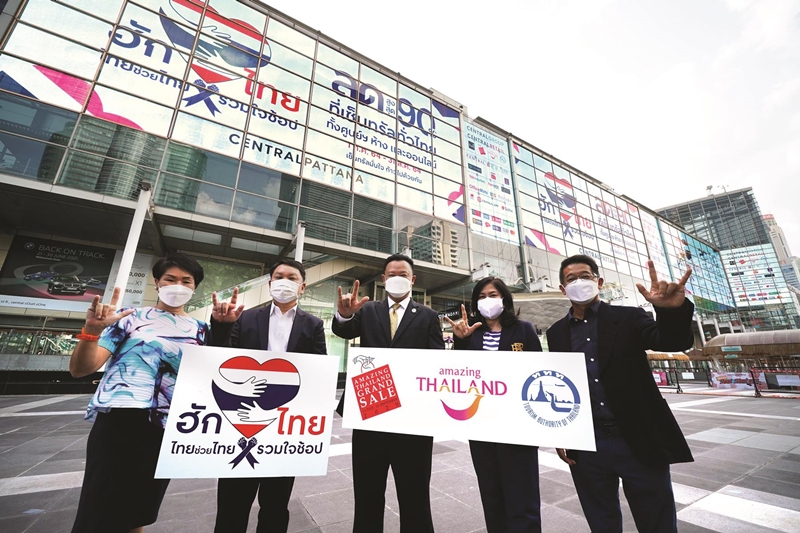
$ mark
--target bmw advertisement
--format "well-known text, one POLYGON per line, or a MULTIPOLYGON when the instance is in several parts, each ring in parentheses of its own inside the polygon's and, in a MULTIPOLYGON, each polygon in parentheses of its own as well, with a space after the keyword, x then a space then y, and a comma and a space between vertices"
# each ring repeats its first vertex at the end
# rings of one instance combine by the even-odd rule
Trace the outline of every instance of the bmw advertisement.
POLYGON ((17 235, 12 242, 0 274, 0 306, 66 311, 85 311, 95 295, 103 296, 115 256, 116 250, 46 239, 21 236, 17 235))

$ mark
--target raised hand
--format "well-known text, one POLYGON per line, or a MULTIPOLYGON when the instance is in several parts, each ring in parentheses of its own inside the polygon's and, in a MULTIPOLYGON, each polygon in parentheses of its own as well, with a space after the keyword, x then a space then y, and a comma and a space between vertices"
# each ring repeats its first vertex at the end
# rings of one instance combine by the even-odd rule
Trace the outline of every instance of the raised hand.
POLYGON ((366 296, 359 300, 358 295, 360 281, 356 280, 350 293, 343 295, 341 286, 338 287, 338 294, 337 309, 341 317, 346 318, 352 317, 365 303, 369 301, 370 298, 366 296))
POLYGON ((482 322, 477 322, 469 327, 467 315, 464 304, 461 305, 462 317, 460 321, 455 322, 448 317, 445 318, 453 328, 454 334, 459 338, 465 338, 470 336, 477 329, 482 326, 482 322))
POLYGON ((238 287, 235 287, 230 302, 219 301, 216 292, 212 293, 212 316, 215 321, 231 323, 236 321, 244 310, 244 304, 242 304, 237 307, 237 303, 239 291, 238 287))
POLYGON ((117 322, 123 318, 135 312, 135 309, 131 309, 121 312, 117 312, 117 305, 121 291, 118 286, 113 292, 111 300, 109 304, 104 304, 100 303, 101 297, 98 295, 94 297, 90 306, 87 310, 84 328, 84 332, 91 335, 100 335, 105 328, 117 322))
POLYGON ((655 307, 666 308, 675 308, 679 307, 683 304, 686 292, 685 285, 692 273, 692 269, 688 268, 686 272, 677 283, 659 280, 655 268, 653 261, 648 261, 649 272, 651 283, 650 291, 640 284, 635 285, 644 298, 655 307))

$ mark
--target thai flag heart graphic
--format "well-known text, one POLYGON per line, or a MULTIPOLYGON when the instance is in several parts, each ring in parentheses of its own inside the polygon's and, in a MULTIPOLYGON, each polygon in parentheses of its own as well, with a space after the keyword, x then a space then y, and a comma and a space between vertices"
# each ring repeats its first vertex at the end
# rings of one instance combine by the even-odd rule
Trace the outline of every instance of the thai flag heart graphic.
POLYGON ((219 377, 212 381, 212 392, 218 406, 229 421, 247 440, 251 438, 273 422, 280 415, 273 410, 286 404, 296 397, 300 388, 300 376, 296 367, 289 361, 282 359, 271 359, 261 363, 248 356, 236 356, 224 362, 219 369, 219 377))

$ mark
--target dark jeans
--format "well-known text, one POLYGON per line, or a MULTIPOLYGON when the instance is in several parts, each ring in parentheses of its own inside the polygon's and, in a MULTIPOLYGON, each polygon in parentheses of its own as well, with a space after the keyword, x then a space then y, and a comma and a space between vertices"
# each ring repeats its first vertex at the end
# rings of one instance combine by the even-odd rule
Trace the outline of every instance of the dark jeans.
POLYGON ((642 533, 677 533, 676 510, 670 477, 669 465, 653 466, 644 464, 635 457, 622 436, 597 436, 597 452, 571 451, 569 455, 578 462, 570 468, 583 511, 593 533, 622 533, 622 518, 619 500, 619 482, 622 478, 623 488, 636 524, 637 530, 642 533))
POLYGON ((288 506, 295 478, 291 477, 277 477, 273 478, 222 478, 218 479, 217 500, 217 513, 214 533, 246 533, 251 508, 257 492, 260 509, 258 515, 257 533, 286 533, 290 518, 288 506))
POLYGON ((393 472, 400 511, 400 533, 433 533, 430 499, 430 485, 433 439, 428 437, 359 430, 354 430, 352 440, 352 457, 355 506, 354 533, 379 533, 383 531, 383 523, 387 477, 390 465, 393 472))
POLYGON ((478 441, 469 441, 475 471, 477 476, 486 525, 487 533, 541 533, 538 451, 538 447, 493 443, 478 441))

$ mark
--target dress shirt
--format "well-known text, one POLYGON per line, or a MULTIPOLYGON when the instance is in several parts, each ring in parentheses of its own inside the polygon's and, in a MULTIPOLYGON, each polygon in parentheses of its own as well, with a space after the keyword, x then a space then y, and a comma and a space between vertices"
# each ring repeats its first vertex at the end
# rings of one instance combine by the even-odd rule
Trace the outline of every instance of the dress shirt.
POLYGON ((594 420, 613 420, 614 416, 608 404, 605 391, 600 379, 600 368, 598 356, 598 322, 597 315, 600 305, 599 300, 585 310, 583 319, 574 318, 571 308, 568 314, 571 345, 572 352, 583 352, 585 356, 591 404, 594 420))
POLYGON ((273 303, 271 307, 268 337, 268 346, 266 350, 276 352, 286 352, 291 331, 296 314, 297 308, 297 304, 293 307, 284 313, 273 303))

